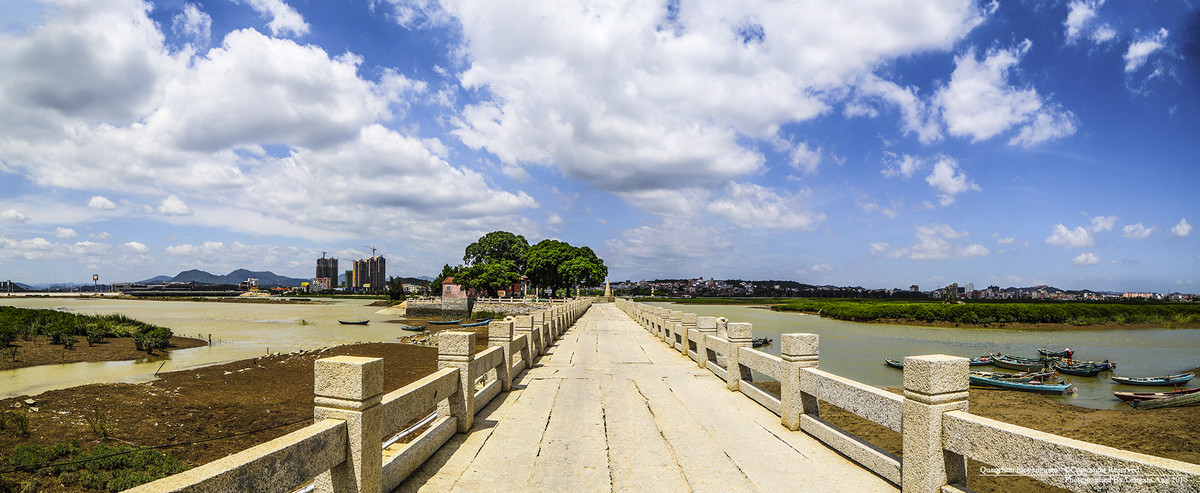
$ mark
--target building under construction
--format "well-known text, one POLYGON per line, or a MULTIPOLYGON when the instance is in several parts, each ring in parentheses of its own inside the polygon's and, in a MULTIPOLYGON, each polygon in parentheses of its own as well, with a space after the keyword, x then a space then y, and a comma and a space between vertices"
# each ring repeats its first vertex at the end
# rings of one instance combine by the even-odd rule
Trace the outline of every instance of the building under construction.
POLYGON ((329 279, 328 285, 332 286, 336 286, 339 273, 338 268, 338 258, 327 258, 323 256, 317 259, 316 266, 316 274, 313 279, 329 279))
POLYGON ((386 271, 385 258, 382 256, 377 256, 362 260, 354 260, 352 269, 353 279, 347 279, 347 283, 354 291, 376 292, 386 290, 386 271))

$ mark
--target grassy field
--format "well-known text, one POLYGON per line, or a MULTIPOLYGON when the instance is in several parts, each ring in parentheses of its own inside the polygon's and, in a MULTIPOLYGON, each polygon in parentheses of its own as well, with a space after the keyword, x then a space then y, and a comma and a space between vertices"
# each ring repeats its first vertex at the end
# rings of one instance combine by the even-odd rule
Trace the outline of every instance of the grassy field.
POLYGON ((1160 324, 1168 328, 1194 326, 1200 325, 1200 304, 1182 303, 1120 302, 1052 302, 1030 301, 945 303, 939 301, 883 300, 813 300, 794 300, 773 306, 772 310, 809 312, 841 320, 860 322, 889 321, 910 321, 924 323, 948 323, 989 326, 1003 324, 1064 324, 1077 326, 1143 324, 1160 324))

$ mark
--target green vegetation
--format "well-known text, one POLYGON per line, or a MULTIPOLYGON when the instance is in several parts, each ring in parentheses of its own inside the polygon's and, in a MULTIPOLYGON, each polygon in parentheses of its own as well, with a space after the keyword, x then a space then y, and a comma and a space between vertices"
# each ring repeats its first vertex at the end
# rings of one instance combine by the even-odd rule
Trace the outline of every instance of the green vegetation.
POLYGON ((609 270, 589 247, 576 247, 564 242, 546 239, 531 247, 525 255, 525 274, 532 285, 542 288, 551 288, 552 292, 557 294, 560 288, 568 288, 576 286, 597 286, 603 284, 609 270))
POLYGON ((697 305, 775 305, 793 302, 802 300, 795 298, 675 298, 653 297, 644 297, 637 300, 641 302, 668 302, 680 304, 697 305))
POLYGON ((1081 326, 1104 324, 1128 324, 1149 323, 1175 327, 1200 324, 1200 305, 1183 303, 1055 302, 979 302, 959 303, 865 300, 798 300, 786 304, 773 306, 772 310, 813 312, 836 319, 860 322, 887 320, 912 321, 926 323, 952 323, 976 325, 1018 324, 1067 324, 1081 326))
POLYGON ((463 259, 466 267, 453 268, 448 265, 444 266, 441 274, 431 284, 431 289, 440 289, 441 281, 448 277, 454 277, 456 283, 464 288, 493 295, 521 282, 522 275, 534 286, 551 289, 556 294, 563 288, 597 286, 603 283, 608 271, 603 261, 588 247, 578 247, 556 240, 544 240, 531 247, 524 237, 503 231, 496 231, 485 235, 466 247, 463 259))
POLYGON ((156 450, 136 450, 127 446, 114 447, 99 443, 92 446, 90 450, 82 450, 74 440, 70 443, 56 443, 50 447, 20 444, 15 447, 7 462, 13 469, 33 472, 40 476, 57 477, 57 481, 68 488, 75 486, 105 491, 121 491, 189 469, 179 461, 156 450))
POLYGON ((37 336, 45 336, 54 344, 62 345, 67 349, 72 349, 77 340, 76 336, 84 337, 90 347, 108 337, 130 337, 138 350, 151 352, 155 349, 166 349, 173 334, 171 330, 164 327, 146 323, 118 314, 94 316, 76 314, 43 309, 29 309, 5 306, 0 306, 0 349, 8 347, 19 338, 28 341, 32 340, 37 336))

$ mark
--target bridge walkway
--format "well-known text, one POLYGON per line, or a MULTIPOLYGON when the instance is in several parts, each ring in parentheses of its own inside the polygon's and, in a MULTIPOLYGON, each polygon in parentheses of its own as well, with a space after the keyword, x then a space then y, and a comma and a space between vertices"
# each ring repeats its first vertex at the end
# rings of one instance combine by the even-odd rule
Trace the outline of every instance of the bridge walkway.
POLYGON ((776 415, 737 392, 728 392, 725 382, 660 342, 612 304, 596 304, 528 371, 514 383, 513 391, 500 396, 478 414, 471 432, 455 436, 394 491, 511 491, 594 492, 871 491, 896 491, 896 487, 841 456, 804 433, 786 430, 776 415))

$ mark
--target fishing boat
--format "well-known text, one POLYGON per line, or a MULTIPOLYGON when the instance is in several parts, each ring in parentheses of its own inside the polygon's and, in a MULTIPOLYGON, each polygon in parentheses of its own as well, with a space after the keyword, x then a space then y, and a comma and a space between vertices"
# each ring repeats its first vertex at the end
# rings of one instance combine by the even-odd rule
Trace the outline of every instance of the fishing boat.
POLYGON ((903 361, 894 359, 887 358, 884 363, 888 366, 899 369, 903 369, 904 365, 903 361))
MULTIPOLYGON (((1137 401, 1129 401, 1128 403, 1136 409, 1142 410, 1195 405, 1200 405, 1200 392, 1191 392, 1189 393, 1156 399, 1137 401)), ((1189 389, 1194 391, 1199 389, 1189 389)))
MULTIPOLYGON (((983 356, 975 358, 969 358, 969 366, 983 366, 992 364, 991 356, 983 356)), ((885 363, 889 366, 896 368, 903 369, 903 361, 894 359, 885 359, 885 363)))
POLYGON ((992 364, 997 367, 1021 371, 1037 371, 1048 367, 1055 360, 1044 358, 1026 358, 1008 355, 998 354, 992 358, 992 364))
POLYGON ((464 327, 476 327, 485 325, 489 323, 493 319, 489 318, 483 320, 472 323, 462 324, 459 326, 464 327))
POLYGON ((1010 379, 990 378, 972 374, 969 378, 972 384, 1004 389, 1053 394, 1069 394, 1075 391, 1073 384, 1046 383, 1036 379, 1025 382, 1010 379))
POLYGON ((1070 363, 1076 365, 1093 365, 1097 369, 1101 371, 1111 371, 1116 368, 1116 364, 1109 361, 1110 360, 1097 361, 1071 360, 1070 363))
POLYGON ((770 345, 773 340, 769 338, 756 338, 752 340, 752 347, 760 347, 766 345, 770 345))
POLYGON ((1186 395, 1200 392, 1200 387, 1195 388, 1167 392, 1113 392, 1114 396, 1121 400, 1126 402, 1152 400, 1174 397, 1182 395, 1186 395))
POLYGON ((1097 375, 1101 370, 1091 363, 1085 364, 1074 364, 1057 361, 1051 365, 1054 369, 1061 373, 1070 375, 1091 377, 1097 375))
POLYGON ((1043 356, 1063 358, 1062 357, 1070 358, 1074 352, 1070 348, 1066 348, 1062 351, 1050 351, 1046 349, 1042 348, 1038 348, 1039 354, 1043 356))
POLYGON ((970 375, 987 378, 1023 382, 1027 382, 1033 380, 1046 381, 1044 380, 1052 378, 1056 375, 1054 371, 1033 372, 1021 372, 1017 373, 1005 372, 992 372, 970 371, 970 375))
POLYGON ((403 324, 400 324, 400 327, 402 330, 418 332, 419 331, 424 331, 428 325, 416 326, 411 326, 403 324))
POLYGON ((1183 385, 1194 377, 1194 373, 1182 373, 1184 374, 1170 375, 1159 377, 1126 377, 1112 376, 1111 378, 1114 382, 1131 385, 1154 386, 1183 385))
POLYGON ((357 319, 355 320, 338 320, 339 324, 350 325, 368 325, 369 320, 365 319, 357 319))
POLYGON ((431 320, 427 322, 428 324, 439 325, 448 325, 459 324, 461 321, 461 319, 454 320, 442 320, 434 321, 436 320, 431 320))

